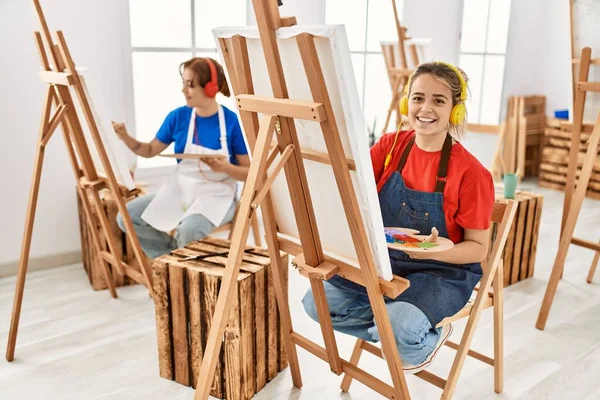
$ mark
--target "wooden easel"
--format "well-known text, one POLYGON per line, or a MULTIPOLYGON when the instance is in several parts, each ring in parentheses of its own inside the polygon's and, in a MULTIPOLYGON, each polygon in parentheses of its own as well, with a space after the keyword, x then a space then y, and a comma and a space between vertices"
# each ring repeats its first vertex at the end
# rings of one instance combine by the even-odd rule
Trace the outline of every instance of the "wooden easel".
POLYGON ((536 326, 539 330, 544 330, 557 287, 562 275, 569 245, 574 244, 597 251, 588 276, 588 282, 591 282, 597 263, 600 250, 600 243, 574 238, 573 234, 598 151, 598 146, 600 142, 600 112, 590 137, 587 150, 583 158, 580 176, 576 182, 576 174, 579 163, 580 142, 587 92, 600 92, 600 82, 588 82, 589 71, 591 62, 591 49, 587 47, 582 50, 579 77, 575 87, 576 99, 575 97, 573 126, 569 156, 569 161, 565 191, 563 213, 561 224, 561 235, 558 250, 540 311, 537 319, 536 326), (577 182, 577 188, 573 188, 577 182))
POLYGON ((219 41, 232 85, 237 96, 238 107, 253 155, 247 181, 234 228, 230 252, 205 349, 202 364, 199 370, 195 399, 207 399, 230 310, 236 289, 241 260, 253 212, 260 204, 262 210, 267 244, 273 268, 274 285, 294 387, 302 387, 302 382, 295 345, 300 346, 328 363, 335 374, 346 373, 388 398, 397 400, 410 398, 382 293, 394 298, 409 287, 408 281, 399 277, 386 281, 378 278, 373 257, 350 176, 351 163, 346 159, 312 34, 302 34, 296 37, 314 101, 289 100, 276 38, 276 30, 281 27, 295 25, 295 17, 281 18, 275 0, 253 0, 253 4, 274 98, 254 96, 246 39, 238 35, 219 41), (373 310, 393 383, 389 385, 343 359, 339 355, 325 296, 323 282, 336 274, 340 274, 366 287, 373 310), (316 224, 302 157, 332 165, 361 269, 354 268, 341 261, 324 255, 316 224), (294 332, 281 270, 288 267, 280 264, 279 249, 297 256, 292 261, 302 275, 309 278, 319 316, 325 348, 294 332), (277 237, 273 203, 269 190, 276 176, 284 169, 298 229, 301 245, 277 237), (300 147, 293 119, 319 121, 329 154, 304 153, 300 147), (269 154, 273 130, 277 130, 277 147, 269 154), (279 153, 281 158, 268 177, 267 171, 279 153), (259 124, 257 113, 264 114, 259 124))
MULTIPOLYGON (((392 114, 395 110, 398 124, 402 117, 399 112, 398 105, 401 97, 403 96, 404 88, 408 80, 414 69, 408 67, 407 59, 406 55, 405 40, 410 39, 406 34, 406 28, 401 26, 395 0, 391 0, 398 39, 398 44, 400 59, 396 60, 395 49, 395 44, 382 44, 382 50, 391 87, 392 96, 384 124, 382 130, 382 134, 387 132, 388 125, 392 114)), ((419 65, 419 59, 415 43, 411 44, 410 48, 412 61, 415 67, 419 65)))
POLYGON ((90 226, 96 226, 90 219, 95 213, 99 218, 103 234, 99 235, 95 229, 91 230, 94 244, 103 261, 103 269, 112 298, 118 297, 108 263, 114 266, 117 273, 127 275, 136 281, 144 285, 152 292, 152 275, 134 231, 131 219, 125 205, 125 199, 136 194, 137 189, 130 191, 118 184, 93 115, 92 109, 85 92, 85 83, 78 73, 62 31, 56 31, 57 45, 53 41, 39 1, 33 0, 41 24, 43 35, 35 31, 35 38, 43 70, 39 73, 41 80, 47 84, 47 88, 40 129, 31 188, 17 278, 6 357, 8 361, 13 361, 28 261, 45 149, 57 127, 61 127, 77 183, 77 188, 90 226), (109 190, 116 202, 126 227, 141 273, 117 258, 116 244, 111 233, 110 224, 102 204, 100 194, 100 190, 109 190), (98 175, 71 93, 70 87, 73 87, 107 177, 105 178, 98 175), (50 51, 54 65, 50 65, 45 45, 50 51), (108 243, 108 251, 104 250, 103 239, 108 243), (51 116, 53 104, 56 110, 51 116))

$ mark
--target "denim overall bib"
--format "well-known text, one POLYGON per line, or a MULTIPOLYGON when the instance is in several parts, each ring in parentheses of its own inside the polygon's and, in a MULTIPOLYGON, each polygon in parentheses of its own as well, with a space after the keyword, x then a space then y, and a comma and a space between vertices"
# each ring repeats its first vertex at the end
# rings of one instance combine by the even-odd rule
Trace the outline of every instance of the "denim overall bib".
MULTIPOLYGON (((457 265, 431 260, 414 260, 401 251, 389 249, 393 274, 410 280, 410 287, 395 299, 386 299, 386 301, 405 301, 418 307, 427 317, 433 328, 446 317, 453 315, 467 303, 475 286, 483 275, 480 263, 474 263, 457 265)), ((385 227, 401 227, 415 229, 426 235, 430 234, 432 227, 436 227, 441 237, 448 237, 443 206, 443 192, 452 144, 451 136, 447 135, 442 151, 435 190, 434 192, 422 192, 409 189, 404 183, 401 173, 414 142, 414 136, 408 143, 402 155, 397 169, 388 180, 378 195, 385 227)), ((365 288, 336 275, 328 281, 337 287, 366 293, 365 288)))

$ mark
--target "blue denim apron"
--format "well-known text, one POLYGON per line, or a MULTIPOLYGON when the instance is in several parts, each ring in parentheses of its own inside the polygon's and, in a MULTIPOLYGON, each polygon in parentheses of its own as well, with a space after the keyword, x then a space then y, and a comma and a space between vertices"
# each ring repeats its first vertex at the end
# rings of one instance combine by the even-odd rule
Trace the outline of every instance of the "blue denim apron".
MULTIPOLYGON (((386 301, 406 301, 418 307, 427 317, 434 328, 443 319, 456 313, 467 303, 475 286, 482 277, 481 263, 474 263, 457 265, 431 260, 414 260, 401 251, 389 249, 389 253, 393 274, 410 280, 410 287, 395 299, 386 299, 386 301)), ((443 191, 452 143, 451 136, 447 135, 442 151, 435 192, 423 192, 410 189, 404 184, 401 172, 414 142, 414 137, 407 145, 401 158, 397 169, 388 180, 378 195, 385 227, 401 227, 419 230, 421 234, 429 234, 432 227, 436 227, 442 237, 448 237, 443 206, 443 191)), ((367 293, 364 287, 336 275, 328 281, 337 287, 367 293)))

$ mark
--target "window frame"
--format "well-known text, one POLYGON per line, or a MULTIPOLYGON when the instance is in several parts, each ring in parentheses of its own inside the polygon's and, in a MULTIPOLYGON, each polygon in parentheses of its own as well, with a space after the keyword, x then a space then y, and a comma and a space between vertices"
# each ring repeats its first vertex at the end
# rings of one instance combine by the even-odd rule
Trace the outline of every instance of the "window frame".
POLYGON ((463 29, 463 25, 465 14, 464 10, 465 4, 465 0, 461 0, 461 16, 458 49, 458 61, 460 64, 460 60, 463 55, 470 56, 480 56, 483 58, 481 74, 481 89, 477 121, 470 120, 469 123, 480 124, 483 106, 484 90, 484 85, 486 74, 486 62, 488 56, 499 56, 503 58, 504 64, 501 86, 501 100, 496 123, 497 124, 501 124, 501 118, 504 107, 502 100, 505 94, 505 85, 507 58, 509 43, 508 43, 511 19, 511 13, 513 2, 513 0, 510 0, 509 11, 509 18, 506 33, 507 41, 504 53, 494 52, 488 52, 487 45, 491 13, 491 4, 493 0, 486 0, 488 3, 485 37, 484 42, 484 50, 481 52, 470 51, 464 52, 462 51, 463 29))

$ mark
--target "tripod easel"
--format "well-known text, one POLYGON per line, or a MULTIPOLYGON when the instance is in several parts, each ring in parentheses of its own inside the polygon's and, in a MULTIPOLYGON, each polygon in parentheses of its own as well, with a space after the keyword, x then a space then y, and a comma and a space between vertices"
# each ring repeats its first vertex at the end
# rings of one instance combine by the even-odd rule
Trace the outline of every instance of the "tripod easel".
POLYGON ((233 232, 232 244, 204 353, 204 358, 199 371, 195 399, 207 399, 226 324, 236 289, 244 243, 248 234, 253 211, 260 205, 262 211, 267 243, 273 268, 274 285, 294 387, 302 387, 302 382, 295 345, 300 346, 328 363, 336 375, 346 373, 390 399, 410 399, 382 294, 395 298, 409 286, 408 280, 396 277, 391 282, 378 278, 372 252, 351 179, 352 162, 346 159, 328 90, 315 45, 315 37, 307 33, 300 33, 296 38, 313 101, 289 99, 276 34, 278 28, 295 24, 295 18, 281 18, 275 0, 252 0, 274 98, 254 96, 246 39, 240 35, 218 40, 237 99, 242 121, 253 153, 252 161, 233 232), (375 317, 393 384, 388 384, 340 358, 323 287, 323 280, 331 279, 336 273, 366 287, 375 317), (360 268, 355 268, 331 256, 325 256, 316 223, 303 158, 332 166, 360 268), (315 299, 325 346, 320 346, 293 330, 287 296, 283 288, 282 267, 278 256, 280 249, 296 255, 293 262, 302 275, 309 278, 315 299), (274 206, 270 191, 276 175, 284 169, 300 240, 300 245, 277 235, 274 206), (328 150, 325 154, 306 151, 300 148, 294 120, 318 121, 328 150), (275 129, 277 146, 269 153, 275 129), (257 113, 264 114, 259 124, 257 113), (271 176, 266 174, 273 163, 271 176), (280 155, 279 162, 273 162, 280 155))
POLYGON ((113 265, 116 272, 122 275, 126 274, 136 281, 144 285, 151 291, 152 285, 152 274, 134 231, 133 225, 125 205, 125 200, 137 194, 138 189, 130 190, 118 184, 94 116, 93 109, 87 95, 87 88, 83 77, 78 73, 62 31, 56 31, 57 44, 54 43, 39 1, 33 0, 41 24, 43 36, 38 32, 34 33, 42 68, 40 77, 47 87, 38 142, 18 272, 7 348, 6 359, 11 362, 14 357, 18 327, 25 282, 45 149, 53 134, 60 124, 77 184, 77 189, 90 226, 96 226, 91 219, 95 213, 99 219, 103 235, 99 235, 95 228, 91 230, 94 245, 102 260, 103 271, 112 297, 116 299, 117 295, 109 264, 113 265), (122 216, 127 230, 127 237, 131 242, 140 271, 118 259, 115 240, 111 233, 110 223, 103 207, 100 194, 101 190, 108 190, 115 200, 122 216), (73 88, 86 121, 97 152, 100 158, 106 177, 99 176, 91 154, 70 88, 73 88), (51 66, 46 50, 46 45, 54 62, 51 66), (104 239, 108 245, 108 252, 103 244, 104 239), (56 109, 51 116, 52 106, 56 109))
POLYGON ((600 250, 600 243, 594 242, 573 237, 575 227, 586 191, 598 153, 598 146, 600 142, 600 112, 598 116, 594 129, 590 136, 587 150, 580 164, 580 141, 584 115, 586 96, 587 92, 600 92, 600 82, 588 82, 589 71, 591 62, 591 49, 587 47, 582 50, 580 62, 579 78, 575 86, 574 118, 569 155, 569 162, 565 190, 563 213, 561 224, 561 235, 558 250, 542 304, 536 323, 537 329, 544 330, 557 287, 563 273, 568 248, 571 243, 594 250, 596 254, 586 281, 591 282, 597 263, 600 250), (575 178, 579 163, 581 166, 581 172, 579 178, 575 178))

